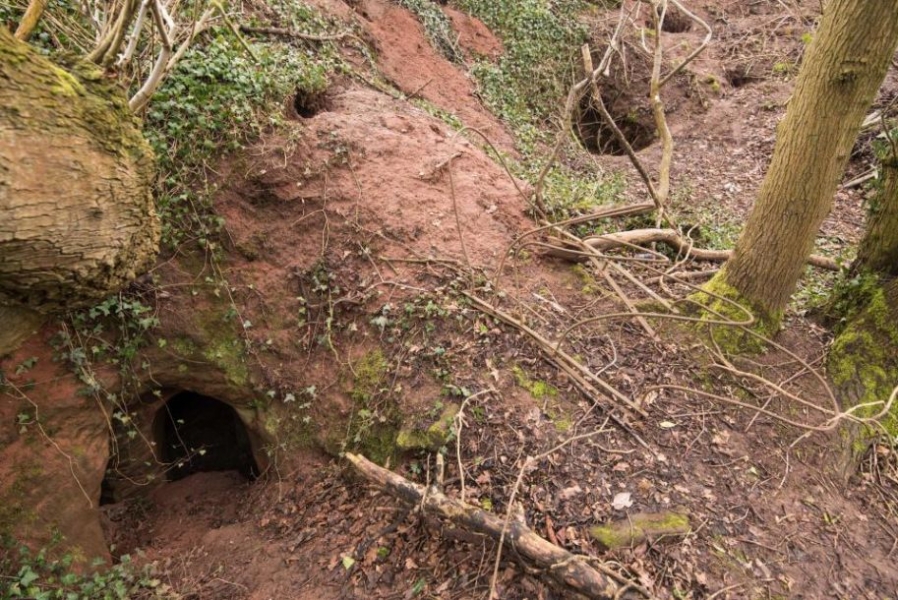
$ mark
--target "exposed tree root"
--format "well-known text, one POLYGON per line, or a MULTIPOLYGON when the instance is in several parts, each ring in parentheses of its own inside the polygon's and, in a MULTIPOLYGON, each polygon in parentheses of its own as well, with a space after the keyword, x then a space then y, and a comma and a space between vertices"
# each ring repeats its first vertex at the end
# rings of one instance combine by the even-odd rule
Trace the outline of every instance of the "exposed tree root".
POLYGON ((527 525, 522 514, 515 515, 506 529, 504 519, 500 516, 451 498, 434 487, 428 488, 414 483, 355 454, 346 454, 346 458, 350 461, 360 474, 386 492, 406 502, 438 514, 465 529, 486 535, 498 541, 502 536, 506 545, 515 551, 515 555, 529 566, 535 566, 558 583, 589 598, 633 600, 652 597, 647 590, 614 572, 600 563, 593 566, 589 557, 575 555, 553 544, 534 533, 527 525))

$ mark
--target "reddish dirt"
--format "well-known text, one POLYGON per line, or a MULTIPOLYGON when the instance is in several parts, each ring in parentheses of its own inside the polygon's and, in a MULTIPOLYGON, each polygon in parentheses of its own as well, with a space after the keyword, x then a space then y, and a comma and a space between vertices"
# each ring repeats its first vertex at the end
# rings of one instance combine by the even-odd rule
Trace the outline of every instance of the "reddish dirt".
MULTIPOLYGON (((496 146, 513 152, 513 141, 503 125, 484 108, 474 94, 475 89, 472 80, 456 66, 441 58, 426 39, 422 26, 409 11, 383 0, 361 0, 357 9, 365 23, 365 28, 375 40, 378 66, 382 73, 402 91, 410 96, 423 98, 441 109, 457 115, 465 125, 479 130, 490 138, 496 146)), ((470 20, 462 31, 471 33, 465 37, 472 40, 472 50, 482 47, 490 47, 489 37, 481 33, 483 29, 470 20)))
POLYGON ((478 19, 449 6, 445 6, 441 8, 450 19, 453 29, 458 33, 458 43, 468 54, 468 58, 486 57, 495 59, 502 55, 503 49, 501 41, 478 19))
MULTIPOLYGON (((848 482, 835 469, 838 434, 818 433, 792 448, 802 431, 774 416, 820 424, 813 409, 776 399, 755 382, 711 366, 715 358, 694 339, 663 323, 655 340, 632 319, 597 321, 571 332, 563 348, 639 404, 648 416, 630 416, 603 396, 591 403, 524 335, 466 306, 456 290, 467 289, 466 262, 491 276, 512 238, 531 227, 518 192, 498 165, 479 149, 415 106, 345 81, 330 90, 327 110, 259 143, 221 166, 216 210, 225 218, 228 292, 251 327, 245 333, 263 376, 258 388, 316 385, 319 393, 309 415, 320 428, 350 419, 355 410, 345 372, 372 348, 383 348, 395 376, 384 396, 402 399, 401 409, 426 423, 457 387, 485 393, 468 404, 460 444, 463 471, 458 470, 455 442, 448 443, 444 491, 458 497, 464 476, 466 500, 504 515, 516 480, 526 520, 537 533, 574 552, 600 557, 662 598, 884 598, 895 596, 898 493, 893 472, 866 468, 848 482), (594 525, 672 509, 689 515, 691 534, 605 551, 587 532, 594 525), (403 307, 421 294, 446 312, 439 316, 402 318, 403 307), (521 476, 524 461, 580 434, 591 434, 547 455, 521 476), (774 415, 734 405, 733 400, 768 408, 774 415), (614 503, 620 493, 629 493, 630 507, 614 503), (678 384, 691 392, 658 388, 678 384)), ((107 535, 119 553, 140 551, 183 597, 238 599, 487 598, 496 544, 402 505, 349 474, 344 461, 298 450, 252 485, 229 473, 203 473, 163 485, 147 496, 104 508, 107 535)), ((719 1, 699 9, 718 40, 671 89, 670 125, 677 144, 672 199, 680 219, 741 223, 758 188, 794 78, 773 66, 797 58, 819 3, 719 1), (745 82, 726 71, 735 60, 745 82)), ((362 0, 344 18, 361 18, 377 43, 379 67, 407 94, 415 92, 510 148, 512 139, 475 99, 466 75, 431 49, 410 13, 386 2, 362 0)), ((625 310, 600 278, 531 252, 512 259, 501 281, 477 289, 515 317, 555 341, 573 321, 625 310)), ((795 311, 778 341, 802 360, 778 349, 736 364, 780 383, 792 393, 820 402, 827 392, 800 362, 819 369, 829 334, 795 311)), ((177 292, 180 286, 200 277, 179 257, 156 268, 166 294, 158 298, 166 337, 190 334, 190 315, 205 308, 211 300, 177 292)), ((501 598, 555 599, 573 597, 503 553, 496 588, 501 598)), ((856 240, 864 219, 859 187, 840 191, 834 213, 824 226, 824 239, 856 240)), ((417 482, 432 481, 437 468, 433 452, 411 453, 390 468, 417 482)), ((646 197, 625 157, 601 156, 600 168, 625 175, 627 200, 646 197)), ((493 53, 490 37, 473 21, 460 27, 462 45, 474 52, 493 53)), ((696 27, 670 34, 672 57, 695 48, 703 33, 696 27)), ((639 154, 649 166, 658 162, 657 143, 639 154)), ((642 292, 620 283, 636 299, 642 292)), ((863 171, 862 155, 851 167, 863 171)))

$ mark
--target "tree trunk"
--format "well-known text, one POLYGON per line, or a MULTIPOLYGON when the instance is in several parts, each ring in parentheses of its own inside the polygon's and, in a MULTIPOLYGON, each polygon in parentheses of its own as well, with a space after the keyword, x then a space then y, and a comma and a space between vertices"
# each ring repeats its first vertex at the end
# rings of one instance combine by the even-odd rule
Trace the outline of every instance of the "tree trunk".
MULTIPOLYGON (((835 316, 843 319, 842 329, 834 340, 827 358, 827 372, 836 389, 843 410, 861 404, 870 404, 858 416, 867 417, 877 415, 883 407, 874 403, 885 402, 898 382, 898 161, 892 156, 882 162, 882 187, 872 203, 866 231, 859 248, 858 258, 852 266, 854 284, 834 297, 830 306, 841 309, 835 316)), ((848 422, 845 426, 839 467, 846 478, 853 475, 871 442, 879 437, 881 430, 848 422)), ((879 422, 893 440, 898 434, 898 406, 894 406, 879 422)))
POLYGON ((808 49, 784 120, 778 128, 778 137, 772 160, 758 197, 731 259, 709 287, 714 290, 729 289, 759 312, 758 316, 772 324, 777 324, 801 274, 822 221, 830 211, 833 196, 864 116, 881 84, 898 41, 898 0, 831 0, 827 5, 820 27, 808 49))
POLYGON ((865 234, 859 246, 857 258, 851 269, 856 272, 869 271, 888 276, 898 276, 898 157, 893 156, 882 161, 881 168, 882 187, 872 204, 865 234))
POLYGON ((151 265, 158 250, 159 226, 151 193, 154 164, 152 153, 120 89, 97 72, 81 66, 75 75, 62 70, 14 39, 5 28, 0 27, 0 214, 0 341, 0 356, 33 330, 42 315, 73 308, 100 299, 124 286, 151 265))

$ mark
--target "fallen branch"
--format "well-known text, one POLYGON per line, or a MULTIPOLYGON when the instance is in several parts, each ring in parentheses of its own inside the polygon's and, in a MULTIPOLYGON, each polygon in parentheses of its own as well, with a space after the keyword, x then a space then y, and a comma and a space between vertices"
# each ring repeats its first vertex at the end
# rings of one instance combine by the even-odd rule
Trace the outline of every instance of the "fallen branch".
POLYGON ((331 41, 337 41, 349 37, 355 38, 356 37, 353 33, 348 31, 335 34, 325 34, 319 35, 304 33, 296 30, 274 27, 259 27, 242 25, 238 28, 241 32, 253 34, 270 35, 294 38, 310 41, 322 42, 331 41))
MULTIPOLYGON (((582 243, 598 251, 605 251, 623 246, 630 246, 654 243, 663 243, 690 258, 701 261, 718 262, 726 262, 732 254, 732 250, 713 250, 694 248, 689 240, 680 235, 676 230, 667 228, 647 228, 613 233, 585 238, 582 243)), ((582 260, 582 253, 572 247, 552 247, 548 253, 552 256, 574 261, 582 260)), ((807 260, 809 265, 828 270, 837 271, 841 268, 836 261, 830 258, 817 255, 810 255, 807 260)))
POLYGON ((604 548, 614 550, 634 547, 646 541, 656 542, 664 538, 673 538, 688 534, 691 530, 690 522, 686 514, 674 512, 652 513, 639 513, 630 515, 625 519, 619 520, 605 525, 592 527, 589 532, 604 548))
MULTIPOLYGON (((519 320, 470 293, 462 292, 473 304, 480 311, 518 329, 532 339, 546 355, 547 359, 568 375, 574 384, 589 398, 594 402, 598 402, 598 397, 602 395, 617 401, 619 407, 643 417, 648 417, 648 413, 627 396, 602 379, 598 377, 568 354, 561 349, 557 343, 553 343, 519 320)), ((633 433, 631 429, 619 419, 613 417, 614 421, 637 439, 642 445, 648 449, 648 445, 633 433)))
MULTIPOLYGON (((558 583, 590 598, 633 600, 652 597, 642 587, 603 567, 597 568, 589 564, 589 557, 575 555, 551 543, 534 533, 527 525, 522 515, 518 515, 509 525, 504 536, 504 543, 529 565, 542 569, 558 583)), ((360 474, 388 493, 406 502, 438 514, 460 527, 499 540, 504 526, 503 517, 448 497, 440 491, 414 483, 367 460, 363 456, 347 453, 346 457, 360 474)))

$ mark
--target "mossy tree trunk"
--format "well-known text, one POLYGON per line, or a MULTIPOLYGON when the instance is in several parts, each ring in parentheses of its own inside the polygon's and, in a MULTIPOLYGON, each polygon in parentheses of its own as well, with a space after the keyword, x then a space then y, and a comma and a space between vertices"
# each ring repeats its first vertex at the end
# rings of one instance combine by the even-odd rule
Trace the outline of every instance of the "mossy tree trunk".
MULTIPOLYGON (((828 372, 844 410, 862 403, 871 405, 861 410, 859 416, 873 416, 881 411, 884 403, 898 384, 898 158, 890 155, 882 164, 882 186, 871 204, 867 228, 859 248, 858 258, 852 266, 853 284, 838 292, 840 296, 833 299, 832 306, 846 307, 839 316, 844 321, 827 357, 828 372)), ((844 445, 840 465, 845 476, 853 475, 870 442, 881 434, 884 429, 847 424, 843 435, 844 445)), ((898 406, 894 406, 880 422, 892 440, 898 435, 898 406)))
POLYGON ((880 191, 871 203, 866 232, 859 246, 857 259, 851 269, 856 272, 870 271, 881 275, 893 277, 898 276, 898 156, 887 156, 880 166, 882 185, 880 191))
POLYGON ((12 349, 39 325, 44 315, 85 305, 123 287, 151 265, 158 250, 159 226, 150 189, 155 161, 121 90, 100 73, 81 66, 76 73, 67 72, 37 54, 0 26, 0 229, 0 356, 12 349))
POLYGON ((822 221, 830 211, 833 197, 863 119, 884 77, 898 41, 898 0, 830 0, 820 26, 807 50, 785 118, 779 127, 774 155, 755 204, 732 257, 707 289, 729 289, 769 323, 777 324, 801 274, 822 221))

